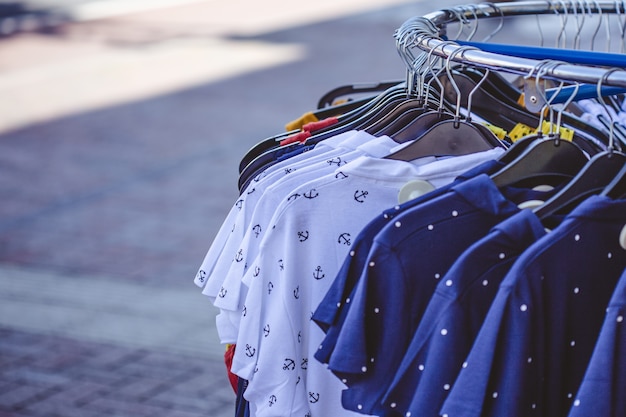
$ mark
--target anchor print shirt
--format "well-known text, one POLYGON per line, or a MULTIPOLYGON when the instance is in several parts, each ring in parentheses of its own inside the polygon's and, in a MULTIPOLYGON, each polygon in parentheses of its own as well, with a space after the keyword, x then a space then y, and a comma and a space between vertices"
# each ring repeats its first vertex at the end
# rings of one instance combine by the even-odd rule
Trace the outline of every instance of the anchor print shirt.
MULTIPOLYGON (((626 269, 620 279, 609 303, 603 325, 591 359, 582 383, 572 405, 568 417, 609 416, 622 416, 626 415, 626 357, 626 332, 624 320, 626 313, 626 269)), ((626 247, 626 235, 623 242, 626 247)))
MULTIPOLYGON (((354 150, 322 160, 307 167, 301 168, 296 172, 267 187, 259 199, 250 218, 240 223, 248 225, 242 239, 236 239, 240 233, 234 233, 229 241, 238 245, 232 258, 224 257, 215 268, 215 275, 222 278, 221 285, 214 300, 214 305, 222 310, 217 318, 217 329, 222 343, 235 343, 238 331, 238 327, 246 291, 242 286, 241 280, 249 265, 255 258, 258 252, 258 247, 275 213, 280 210, 281 203, 289 204, 289 196, 295 195, 291 192, 304 183, 318 179, 327 173, 331 173, 349 161, 364 155, 375 157, 381 157, 390 153, 398 144, 390 138, 386 136, 376 138, 364 132, 359 132, 341 144, 347 149, 353 145, 358 145, 354 150)), ((206 287, 202 294, 212 296, 210 291, 215 285, 206 287)), ((218 278, 212 282, 217 283, 218 278)))
MULTIPOLYGON (((451 188, 466 180, 481 174, 490 174, 499 170, 504 164, 494 159, 485 162, 467 171, 455 178, 454 182, 429 192, 419 197, 388 209, 374 219, 364 228, 356 239, 340 270, 327 293, 313 315, 313 321, 326 333, 322 348, 315 353, 315 358, 323 363, 328 363, 342 325, 345 320, 350 304, 344 304, 343 300, 350 297, 361 273, 366 264, 367 258, 375 237, 381 229, 406 209, 417 206, 446 193, 451 188)), ((479 157, 478 153, 472 155, 479 157)))
POLYGON ((518 259, 503 281, 467 359, 440 413, 449 417, 466 416, 543 416, 558 417, 567 415, 588 364, 605 315, 605 310, 618 280, 626 265, 626 252, 619 242, 620 233, 626 223, 626 200, 614 200, 600 196, 592 196, 575 208, 558 227, 529 247, 518 259))
MULTIPOLYGON (((252 225, 246 233, 243 243, 238 253, 242 254, 237 262, 233 262, 225 282, 231 282, 232 287, 229 286, 225 296, 217 300, 216 305, 223 308, 217 319, 220 334, 228 333, 234 335, 238 333, 241 311, 247 290, 247 286, 241 285, 241 278, 247 270, 248 259, 254 260, 259 250, 258 246, 267 224, 273 224, 270 218, 275 212, 281 212, 284 204, 288 204, 298 194, 289 187, 281 187, 282 191, 270 194, 271 186, 259 203, 259 210, 254 212, 252 225), (236 301, 239 294, 240 305, 232 304, 232 300, 236 301), (260 209, 267 203, 267 211, 260 209), (283 202, 276 200, 282 196, 283 202), (288 189, 293 192, 285 193, 288 189)), ((423 158, 418 164, 425 164, 435 162, 434 168, 422 172, 430 174, 421 177, 424 182, 426 178, 431 179, 435 186, 446 184, 430 193, 435 195, 441 189, 445 189, 450 186, 450 181, 462 173, 470 178, 485 170, 494 171, 503 165, 494 159, 504 152, 501 148, 456 157, 438 161, 434 158, 423 158), (485 165, 476 172, 467 172, 467 170, 475 171, 479 165, 485 165)), ((403 209, 415 205, 415 199, 406 203, 387 210, 383 214, 382 219, 386 221, 391 216, 391 212, 398 212, 403 209)), ((378 150, 371 149, 374 141, 358 147, 367 153, 378 154, 378 150)), ((380 152, 384 152, 385 146, 379 146, 380 152)), ((280 184, 287 184, 287 180, 283 180, 280 184)), ((355 249, 355 244, 350 246, 355 249)), ((332 280, 334 286, 336 280, 332 280)))
MULTIPOLYGON (((236 226, 243 227, 240 223, 245 223, 246 216, 251 215, 260 196, 266 187, 288 174, 297 172, 299 168, 308 166, 316 162, 330 158, 353 149, 346 141, 356 134, 356 131, 350 131, 338 135, 321 142, 312 150, 284 161, 274 164, 255 177, 250 184, 239 197, 231 209, 211 245, 194 279, 195 284, 201 288, 208 284, 211 285, 215 275, 219 279, 220 274, 213 274, 213 269, 224 254, 228 254, 229 250, 224 251, 228 241, 236 238, 236 226), (346 142, 346 146, 340 146, 346 142)), ((210 291, 213 299, 218 291, 210 291)), ((230 248, 231 253, 235 248, 230 248)))
POLYGON ((436 417, 459 372, 497 292, 500 283, 518 256, 530 245, 546 233, 542 224, 531 210, 525 209, 495 226, 488 235, 468 248, 441 279, 421 321, 383 402, 388 408, 397 410, 401 415, 428 416, 436 417))
POLYGON ((438 186, 448 183, 459 173, 450 174, 449 165, 455 158, 444 159, 417 166, 401 161, 361 157, 339 169, 334 174, 307 184, 293 192, 298 195, 274 218, 274 223, 262 241, 258 257, 250 266, 242 281, 249 288, 242 313, 241 324, 232 370, 241 377, 250 381, 245 394, 259 417, 278 416, 346 416, 354 414, 341 408, 340 397, 342 384, 321 364, 309 359, 324 335, 311 321, 311 315, 325 293, 359 232, 368 220, 397 201, 398 190, 408 181, 418 178, 427 180, 438 186))

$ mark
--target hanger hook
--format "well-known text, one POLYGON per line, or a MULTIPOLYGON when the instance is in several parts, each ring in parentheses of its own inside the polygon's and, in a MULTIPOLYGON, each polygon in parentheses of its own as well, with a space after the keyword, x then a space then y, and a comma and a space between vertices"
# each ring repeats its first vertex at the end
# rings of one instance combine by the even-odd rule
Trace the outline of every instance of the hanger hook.
POLYGON ((552 102, 556 96, 561 90, 563 85, 563 81, 559 86, 555 94, 554 94, 548 99, 540 85, 539 79, 548 72, 544 69, 549 65, 553 65, 557 61, 551 60, 544 60, 536 63, 528 74, 524 76, 525 84, 528 89, 532 88, 528 81, 532 77, 534 76, 534 92, 526 90, 525 95, 535 94, 539 95, 543 100, 543 104, 541 107, 539 114, 539 121, 538 132, 541 133, 545 116, 545 112, 549 109, 552 102))
POLYGON ((624 21, 622 20, 622 16, 624 13, 622 12, 623 2, 616 0, 615 2, 616 6, 616 10, 617 20, 621 35, 620 44, 620 53, 624 53, 625 48, 624 39, 626 29, 626 25, 624 21))
POLYGON ((479 24, 479 20, 476 12, 477 8, 475 4, 469 4, 468 8, 473 17, 474 26, 467 37, 466 41, 471 41, 478 29, 479 24))
MULTIPOLYGON (((580 82, 575 82, 574 86, 574 90, 567 100, 562 104, 560 109, 557 112, 556 131, 559 138, 561 136, 562 116, 564 112, 576 97, 578 93, 580 86, 580 82)), ((558 63, 551 69, 553 70, 557 67, 563 63, 558 63)))
MULTIPOLYGON (((504 14, 502 10, 492 2, 487 2, 483 4, 485 4, 492 8, 495 12, 500 14, 500 19, 499 24, 496 29, 482 40, 482 42, 486 42, 488 41, 496 35, 503 28, 504 22, 504 14)), ((543 44, 543 39, 542 42, 543 44)))
MULTIPOLYGON (((545 38, 544 40, 544 35, 541 27, 540 16, 539 14, 535 14, 535 18, 537 26, 537 28, 540 38, 539 46, 542 47, 544 46, 545 38)), ((552 3, 548 0, 546 0, 547 6, 549 11, 552 7, 552 3)), ((558 11, 554 8, 554 12, 558 17, 558 11)))
POLYGON ((574 49, 579 50, 580 48, 580 35, 585 22, 586 14, 584 7, 581 6, 581 12, 579 15, 578 10, 579 4, 583 4, 577 0, 573 5, 574 15, 576 20, 577 30, 574 39, 574 49))
POLYGON ((455 81, 451 72, 451 61, 459 54, 465 51, 470 50, 476 50, 477 48, 470 46, 460 46, 450 54, 446 60, 446 71, 450 82, 454 89, 456 93, 456 101, 455 118, 455 122, 458 122, 460 119, 461 97, 461 93, 456 82, 455 81))
MULTIPOLYGON (((439 78, 439 75, 444 69, 443 65, 436 73, 433 71, 434 65, 429 68, 432 76, 426 87, 428 90, 434 80, 439 86, 440 88, 440 101, 438 109, 441 110, 444 108, 445 88, 443 84, 439 78)), ((442 52, 445 55, 443 48, 448 45, 456 45, 456 43, 452 41, 444 41, 439 44, 429 51, 429 61, 435 49, 441 48, 442 52)))
POLYGON ((566 46, 566 27, 569 13, 568 11, 568 7, 563 0, 559 0, 559 4, 560 4, 564 14, 559 14, 559 17, 561 17, 561 29, 557 37, 556 42, 556 47, 559 48, 559 44, 562 38, 563 40, 561 44, 564 49, 566 46))
POLYGON ((605 15, 605 21, 606 21, 605 25, 606 39, 606 52, 610 52, 611 44, 610 16, 610 12, 605 15))
POLYGON ((458 9, 459 8, 446 8, 441 11, 446 12, 451 14, 454 15, 459 24, 459 30, 456 35, 454 39, 459 39, 463 31, 463 25, 467 23, 467 20, 458 9))
POLYGON ((597 86, 596 84, 597 89, 596 89, 598 101, 602 104, 606 113, 610 120, 609 136, 608 151, 611 152, 614 150, 614 125, 615 123, 613 115, 605 101, 602 95, 602 85, 607 82, 608 78, 611 73, 618 71, 623 71, 623 69, 615 67, 607 70, 598 81, 597 86))
POLYGON ((433 48, 428 53, 424 52, 422 55, 424 58, 423 62, 420 68, 421 71, 420 76, 420 82, 417 87, 418 89, 417 97, 423 100, 425 104, 427 98, 427 93, 429 89, 432 82, 432 79, 425 83, 426 75, 429 72, 434 75, 433 71, 434 63, 432 60, 433 48))
MULTIPOLYGON (((564 85, 564 81, 561 81, 555 93, 550 96, 549 100, 546 96, 544 91, 545 87, 545 80, 544 76, 554 69, 560 65, 565 63, 553 60, 546 60, 542 66, 538 70, 535 80, 537 86, 538 92, 542 97, 545 101, 546 105, 549 110, 550 114, 550 128, 549 135, 554 137, 554 110, 552 103, 558 94, 561 92, 564 85), (543 79, 544 85, 544 89, 539 88, 538 85, 540 79, 543 79)), ((542 114, 540 120, 541 123, 540 128, 543 123, 543 113, 544 109, 542 109, 542 114)), ((558 141, 558 136, 556 136, 556 137, 558 141)))
MULTIPOLYGON (((595 39, 597 35, 602 24, 602 9, 599 4, 598 0, 594 0, 594 3, 597 11, 598 19, 598 23, 591 38, 590 50, 591 48, 592 52, 595 48, 595 39)), ((588 2, 589 8, 589 13, 590 15, 594 15, 591 10, 591 6, 588 2)))
POLYGON ((418 65, 424 61, 424 53, 420 53, 417 57, 412 54, 410 47, 415 38, 421 35, 432 33, 432 28, 427 24, 431 21, 422 17, 408 19, 395 33, 397 52, 403 60, 407 68, 407 94, 411 94, 420 88, 421 82, 415 78, 422 75, 415 72, 419 70, 418 65))

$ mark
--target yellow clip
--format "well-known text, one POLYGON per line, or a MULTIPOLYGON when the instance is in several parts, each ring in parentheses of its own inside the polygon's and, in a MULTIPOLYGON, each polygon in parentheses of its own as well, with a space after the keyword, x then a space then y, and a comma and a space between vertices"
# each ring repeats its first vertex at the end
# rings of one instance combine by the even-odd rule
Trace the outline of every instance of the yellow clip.
POLYGON ((484 123, 485 126, 497 137, 501 140, 503 140, 506 138, 507 134, 506 130, 503 129, 499 127, 488 123, 484 123))
POLYGON ((313 122, 318 122, 319 120, 313 112, 307 112, 297 119, 286 124, 286 131, 300 130, 305 124, 313 122))
POLYGON ((516 142, 518 140, 535 132, 535 129, 531 128, 531 127, 521 123, 517 123, 514 127, 509 133, 509 138, 510 138, 512 142, 516 142))
POLYGON ((550 122, 544 120, 542 126, 541 131, 543 134, 558 133, 561 139, 566 140, 572 142, 574 135, 574 130, 566 128, 562 126, 559 129, 550 122))

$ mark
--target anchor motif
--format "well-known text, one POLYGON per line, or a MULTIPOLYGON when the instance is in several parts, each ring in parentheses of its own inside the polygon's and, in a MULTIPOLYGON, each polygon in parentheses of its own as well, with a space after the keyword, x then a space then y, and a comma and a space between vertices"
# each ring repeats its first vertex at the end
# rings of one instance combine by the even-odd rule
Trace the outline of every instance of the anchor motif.
POLYGON ((309 237, 309 231, 303 231, 305 232, 300 231, 296 234, 298 235, 298 239, 301 243, 302 242, 306 241, 309 237))
POLYGON ((283 271, 284 269, 284 264, 282 259, 281 259, 278 261, 280 270, 283 271))
POLYGON ((318 402, 320 398, 320 394, 318 393, 309 392, 308 394, 309 396, 309 402, 313 404, 318 402))
POLYGON ((260 273, 260 267, 256 266, 255 267, 253 274, 254 277, 258 277, 260 273))
POLYGON ((205 271, 203 270, 199 270, 196 276, 196 278, 200 283, 204 283, 206 279, 206 275, 207 275, 205 271))
POLYGON ((354 192, 354 198, 357 202, 362 203, 365 201, 367 194, 368 196, 368 191, 364 191, 358 190, 354 192))
POLYGON ((295 361, 291 359, 287 358, 284 360, 283 369, 284 370, 295 370, 295 361))
POLYGON ((249 195, 252 194, 254 192, 255 192, 256 189, 254 188, 246 193, 249 195))
POLYGON ((269 282, 268 285, 268 295, 271 294, 272 290, 273 290, 274 286, 272 282, 269 282))
POLYGON ((343 162, 341 158, 342 157, 336 157, 338 158, 333 158, 329 160, 325 161, 330 165, 337 165, 338 167, 341 166, 342 162, 343 162))
POLYGON ((344 179, 348 177, 349 176, 344 173, 340 171, 335 175, 336 180, 337 179, 344 179))
POLYGON ((303 196, 308 199, 313 199, 319 196, 319 193, 313 187, 308 193, 304 193, 303 196))
POLYGON ((241 248, 237 253, 235 257, 235 261, 238 262, 244 261, 243 260, 243 251, 241 248))
POLYGON ((317 266, 313 274, 313 276, 316 280, 320 280, 324 278, 325 276, 321 268, 321 266, 317 266))
POLYGON ((254 178, 254 181, 257 182, 259 181, 267 175, 267 173, 268 172, 264 171, 262 172, 254 178))
POLYGON ((260 234, 262 230, 261 226, 258 224, 252 228, 252 229, 255 234, 255 237, 259 238, 258 237, 260 234))
POLYGON ((240 210, 241 210, 243 203, 244 200, 242 199, 236 201, 235 206, 240 210))
POLYGON ((301 196, 301 194, 295 193, 291 195, 290 195, 287 200, 287 201, 291 201, 296 199, 301 196))
POLYGON ((351 235, 348 233, 343 233, 339 236, 338 240, 338 244, 339 243, 349 246, 351 245, 351 241, 350 239, 351 235))
POLYGON ((270 333, 270 325, 268 324, 263 328, 264 336, 264 337, 268 337, 270 333))
POLYGON ((245 317, 247 316, 247 306, 246 308, 245 304, 242 310, 242 316, 245 317))
POLYGON ((304 358, 302 359, 301 368, 303 370, 307 370, 308 368, 308 358, 304 358))
POLYGON ((246 351, 245 353, 247 357, 253 357, 256 352, 256 349, 252 347, 248 344, 246 344, 246 351))
POLYGON ((269 398, 269 407, 271 407, 276 403, 277 399, 278 398, 274 395, 271 395, 269 398))
POLYGON ((218 294, 219 299, 220 298, 224 298, 226 296, 227 292, 227 290, 222 286, 218 294))
POLYGON ((298 285, 294 291, 293 291, 295 299, 299 299, 300 298, 299 291, 299 287, 298 285))

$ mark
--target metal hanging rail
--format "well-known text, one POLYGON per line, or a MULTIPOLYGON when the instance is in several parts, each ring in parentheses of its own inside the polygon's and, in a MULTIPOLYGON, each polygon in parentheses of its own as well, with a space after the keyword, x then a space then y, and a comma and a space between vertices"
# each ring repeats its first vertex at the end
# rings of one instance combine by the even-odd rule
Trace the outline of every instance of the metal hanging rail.
MULTIPOLYGON (((466 22, 474 19, 564 13, 572 13, 583 8, 585 13, 593 12, 613 14, 626 14, 626 6, 620 1, 567 2, 531 1, 492 4, 486 3, 467 5, 436 11, 421 17, 409 19, 396 31, 397 50, 406 62, 409 71, 414 71, 414 62, 420 59, 413 56, 410 49, 417 48, 423 52, 446 58, 452 56, 452 61, 474 66, 521 75, 533 74, 540 66, 540 60, 498 54, 475 49, 468 49, 440 38, 445 33, 446 25, 452 23, 466 22)), ((558 63, 544 71, 544 77, 556 80, 626 87, 626 67, 614 68, 605 68, 563 63, 558 63)))

